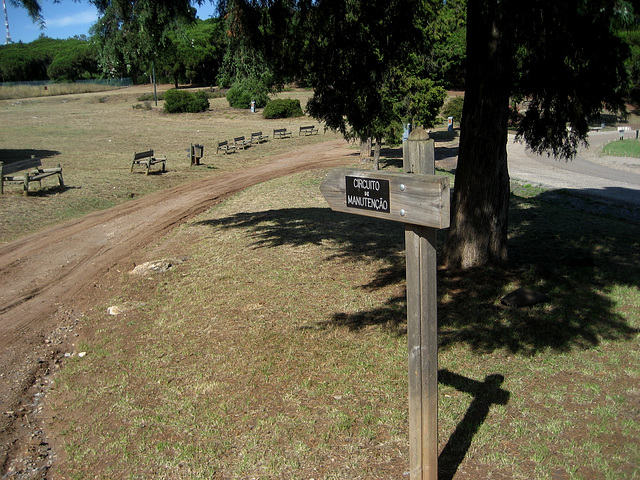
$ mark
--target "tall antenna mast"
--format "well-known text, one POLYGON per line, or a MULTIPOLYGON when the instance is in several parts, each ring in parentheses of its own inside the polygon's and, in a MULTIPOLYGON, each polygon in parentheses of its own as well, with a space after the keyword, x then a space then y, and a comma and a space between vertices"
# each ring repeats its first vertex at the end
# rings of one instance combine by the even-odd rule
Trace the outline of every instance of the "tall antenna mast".
POLYGON ((5 17, 6 35, 5 45, 6 44, 11 44, 12 42, 9 29, 9 24, 7 10, 6 4, 6 0, 3 0, 3 5, 5 17))

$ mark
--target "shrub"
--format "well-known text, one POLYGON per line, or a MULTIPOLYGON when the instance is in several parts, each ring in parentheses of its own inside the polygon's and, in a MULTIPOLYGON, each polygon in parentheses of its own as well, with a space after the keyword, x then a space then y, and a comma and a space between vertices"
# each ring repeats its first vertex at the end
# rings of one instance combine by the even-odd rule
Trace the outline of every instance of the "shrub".
POLYGON ((257 81, 250 79, 245 79, 234 84, 227 93, 226 97, 231 107, 234 108, 249 109, 252 101, 255 101, 256 108, 262 108, 268 103, 269 99, 267 93, 268 89, 263 85, 257 81))
POLYGON ((442 114, 445 118, 452 117, 456 123, 460 123, 461 119, 464 100, 464 96, 456 96, 448 99, 444 106, 443 105, 442 114))
MULTIPOLYGON (((152 93, 144 93, 136 99, 140 102, 148 101, 152 101, 155 100, 154 94, 152 93)), ((158 100, 164 100, 164 92, 159 92, 156 94, 158 100)))
POLYGON ((164 110, 168 113, 197 113, 205 111, 209 106, 209 101, 205 92, 201 91, 197 92, 190 92, 172 89, 165 92, 165 101, 164 110))
POLYGON ((295 99, 276 99, 269 102, 265 107, 263 113, 264 118, 271 119, 280 118, 299 117, 303 115, 303 112, 299 100, 295 99))
POLYGON ((134 110, 139 109, 146 110, 150 110, 152 109, 151 102, 149 101, 144 101, 144 103, 139 103, 132 106, 132 107, 134 110))

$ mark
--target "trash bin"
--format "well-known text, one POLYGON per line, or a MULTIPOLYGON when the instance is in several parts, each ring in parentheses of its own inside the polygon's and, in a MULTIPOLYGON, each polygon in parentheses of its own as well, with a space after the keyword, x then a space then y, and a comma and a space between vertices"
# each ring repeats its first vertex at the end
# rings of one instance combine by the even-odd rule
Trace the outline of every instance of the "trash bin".
POLYGON ((205 146, 196 144, 192 144, 190 147, 189 151, 190 161, 191 165, 200 165, 200 161, 203 156, 204 147, 205 146))
POLYGON ((449 116, 447 120, 448 120, 448 130, 449 132, 453 132, 453 117, 449 116))

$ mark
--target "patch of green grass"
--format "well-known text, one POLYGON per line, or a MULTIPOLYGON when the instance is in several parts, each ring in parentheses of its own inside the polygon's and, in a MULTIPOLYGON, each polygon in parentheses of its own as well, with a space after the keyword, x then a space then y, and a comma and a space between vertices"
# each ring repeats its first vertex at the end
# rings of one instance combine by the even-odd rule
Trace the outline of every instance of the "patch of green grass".
POLYGON ((627 139, 623 140, 619 140, 611 142, 607 144, 603 147, 603 152, 605 155, 627 157, 633 157, 640 158, 640 141, 633 139, 627 139))

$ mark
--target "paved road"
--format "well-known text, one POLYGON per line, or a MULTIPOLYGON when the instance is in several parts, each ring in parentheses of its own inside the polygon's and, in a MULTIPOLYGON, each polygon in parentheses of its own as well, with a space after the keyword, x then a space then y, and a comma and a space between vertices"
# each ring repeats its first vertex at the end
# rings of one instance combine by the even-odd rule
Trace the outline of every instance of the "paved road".
MULTIPOLYGON (((605 143, 619 139, 618 131, 612 132, 593 132, 589 137, 590 149, 580 149, 576 158, 569 161, 546 156, 535 155, 522 144, 514 142, 513 136, 509 137, 508 152, 509 171, 511 179, 539 185, 552 189, 564 189, 572 193, 594 197, 604 202, 622 205, 638 212, 631 212, 634 219, 640 218, 640 159, 602 156, 601 148, 605 143)), ((636 131, 625 133, 625 138, 635 138, 636 131)))

